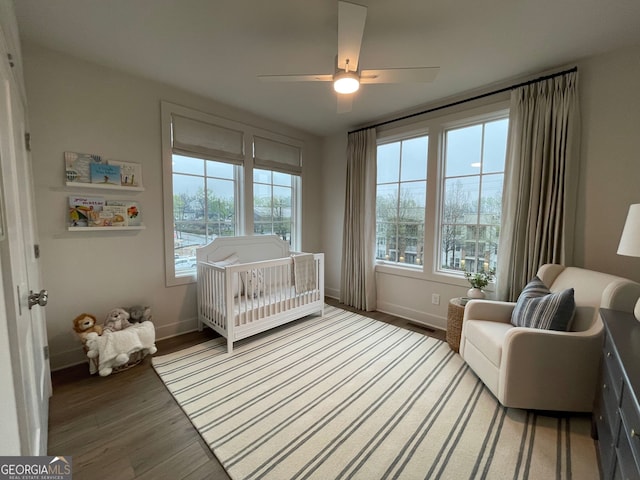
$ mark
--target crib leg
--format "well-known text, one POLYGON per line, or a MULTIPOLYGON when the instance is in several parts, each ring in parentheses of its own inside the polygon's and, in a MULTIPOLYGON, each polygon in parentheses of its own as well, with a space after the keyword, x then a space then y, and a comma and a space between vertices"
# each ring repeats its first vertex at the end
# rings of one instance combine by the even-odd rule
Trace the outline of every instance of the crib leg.
POLYGON ((227 338, 227 353, 230 354, 233 352, 233 342, 231 338, 227 338))
POLYGON ((197 327, 198 331, 201 332, 202 332, 204 327, 203 322, 199 319, 198 318, 197 327))

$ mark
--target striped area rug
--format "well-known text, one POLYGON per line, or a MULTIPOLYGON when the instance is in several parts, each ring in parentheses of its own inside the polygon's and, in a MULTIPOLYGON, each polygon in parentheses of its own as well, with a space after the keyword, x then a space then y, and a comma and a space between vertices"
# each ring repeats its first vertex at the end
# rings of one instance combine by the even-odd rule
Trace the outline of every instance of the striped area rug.
POLYGON ((586 416, 547 416, 521 410, 503 408, 460 358, 444 342, 327 305, 324 316, 313 316, 238 343, 232 355, 227 355, 224 343, 217 339, 175 353, 152 358, 154 368, 208 445, 233 479, 378 479, 387 478, 410 479, 599 479, 594 441, 590 438, 590 419, 586 416))

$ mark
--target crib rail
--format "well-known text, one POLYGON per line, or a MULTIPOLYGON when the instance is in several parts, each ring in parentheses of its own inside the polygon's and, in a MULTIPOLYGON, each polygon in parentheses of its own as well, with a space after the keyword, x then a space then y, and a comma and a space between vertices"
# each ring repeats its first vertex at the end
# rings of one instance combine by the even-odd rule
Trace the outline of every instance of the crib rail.
POLYGON ((322 310, 324 303, 324 254, 314 254, 315 272, 315 282, 307 291, 296 291, 293 281, 293 262, 291 257, 231 265, 224 267, 204 261, 198 262, 197 270, 198 278, 197 288, 199 321, 209 326, 228 339, 230 349, 232 342, 241 339, 318 310, 322 310))

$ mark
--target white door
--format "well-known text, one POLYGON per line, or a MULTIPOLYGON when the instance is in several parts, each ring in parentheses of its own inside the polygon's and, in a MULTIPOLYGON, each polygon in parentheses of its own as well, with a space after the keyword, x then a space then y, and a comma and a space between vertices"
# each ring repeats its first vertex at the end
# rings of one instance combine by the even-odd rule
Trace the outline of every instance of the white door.
POLYGON ((4 305, 0 305, 6 325, 1 330, 6 333, 9 347, 10 365, 6 365, 2 379, 6 381, 10 377, 12 385, 6 385, 12 398, 2 398, 3 403, 10 403, 8 411, 0 412, 0 423, 16 421, 18 438, 0 440, 0 445, 15 451, 0 452, 0 454, 33 455, 47 455, 48 401, 51 390, 50 373, 44 311, 42 306, 36 304, 30 309, 29 298, 36 299, 41 289, 38 259, 36 226, 30 158, 25 145, 26 108, 9 60, 0 34, 0 151, 1 180, 0 185, 0 260, 4 301, 4 305), (6 447, 8 440, 13 447, 6 447))

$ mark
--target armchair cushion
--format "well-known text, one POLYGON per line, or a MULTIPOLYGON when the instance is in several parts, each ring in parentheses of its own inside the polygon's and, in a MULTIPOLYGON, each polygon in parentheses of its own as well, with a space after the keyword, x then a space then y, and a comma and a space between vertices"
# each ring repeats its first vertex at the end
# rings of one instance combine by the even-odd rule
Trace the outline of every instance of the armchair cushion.
POLYGON ((525 286, 519 297, 512 314, 511 322, 514 326, 535 328, 562 331, 568 331, 575 312, 574 289, 570 288, 554 293, 536 276, 525 286))
POLYGON ((513 327, 508 323, 499 322, 487 320, 479 320, 470 323, 466 331, 466 336, 469 342, 471 342, 481 350, 487 358, 495 367, 499 367, 501 361, 504 338, 513 327))

